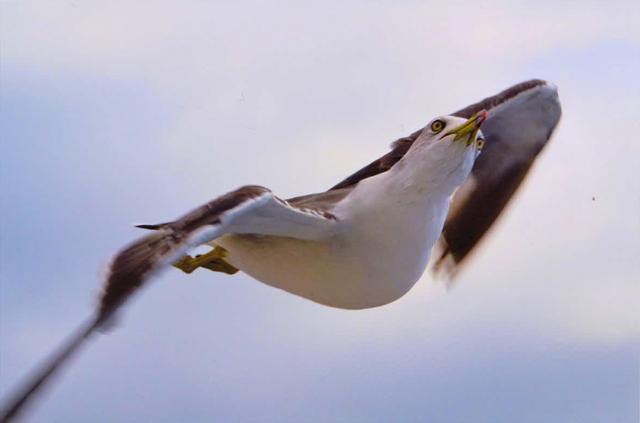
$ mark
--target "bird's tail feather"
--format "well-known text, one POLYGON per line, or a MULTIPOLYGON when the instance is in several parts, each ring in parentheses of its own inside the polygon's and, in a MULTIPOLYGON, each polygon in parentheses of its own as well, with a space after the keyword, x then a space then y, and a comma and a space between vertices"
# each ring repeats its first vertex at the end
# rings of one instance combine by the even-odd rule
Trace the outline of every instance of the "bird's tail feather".
POLYGON ((100 316, 89 320, 72 334, 57 351, 52 354, 22 385, 9 396, 0 411, 0 423, 8 423, 19 417, 20 413, 24 410, 27 403, 37 396, 52 378, 69 360, 79 349, 95 330, 102 322, 100 316))

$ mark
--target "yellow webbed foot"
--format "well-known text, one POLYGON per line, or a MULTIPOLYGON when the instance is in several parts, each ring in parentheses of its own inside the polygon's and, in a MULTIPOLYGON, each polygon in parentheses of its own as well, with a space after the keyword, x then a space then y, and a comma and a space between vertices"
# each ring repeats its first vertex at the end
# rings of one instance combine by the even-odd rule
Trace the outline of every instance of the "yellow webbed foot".
POLYGON ((229 274, 235 274, 239 270, 232 266, 223 259, 227 256, 227 251, 221 247, 217 246, 207 253, 193 257, 186 255, 172 265, 188 274, 201 267, 214 271, 229 274))

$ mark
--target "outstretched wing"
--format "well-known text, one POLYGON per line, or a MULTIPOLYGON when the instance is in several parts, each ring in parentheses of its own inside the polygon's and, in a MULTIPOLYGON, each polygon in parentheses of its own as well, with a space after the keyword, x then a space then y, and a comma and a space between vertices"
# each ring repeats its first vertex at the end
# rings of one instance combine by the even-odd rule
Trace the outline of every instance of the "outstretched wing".
POLYGON ((330 234, 336 222, 336 218, 326 208, 299 206, 279 198, 266 188, 258 186, 246 186, 215 199, 172 222, 156 225, 141 225, 145 228, 157 229, 155 232, 136 241, 119 252, 112 261, 101 299, 99 315, 107 317, 148 280, 149 276, 169 266, 190 249, 229 233, 269 235, 309 240, 320 239, 330 234))
POLYGON ((434 272, 450 279, 454 277, 463 263, 505 208, 522 183, 538 155, 549 140, 562 114, 556 87, 541 81, 531 81, 467 107, 458 113, 463 116, 470 115, 485 108, 490 110, 489 118, 483 124, 482 131, 486 139, 486 146, 476 161, 470 176, 454 195, 443 233, 436 246, 434 272))
MULTIPOLYGON (((466 119, 482 109, 489 111, 489 117, 481 127, 486 140, 486 146, 476 161, 470 176, 454 196, 443 234, 436 247, 434 272, 451 278, 504 209, 524 179, 539 153, 549 140, 561 116, 561 110, 556 88, 542 80, 530 80, 511 87, 504 91, 458 111, 452 114, 466 119)), ((335 186, 331 190, 341 189, 355 185, 362 180, 388 170, 401 159, 421 133, 421 129, 408 136, 397 140, 392 145, 392 151, 353 174, 335 186)))
POLYGON ((230 233, 257 234, 283 236, 304 239, 318 239, 330 234, 337 220, 326 208, 308 203, 297 205, 278 198, 268 189, 257 186, 246 186, 215 199, 172 222, 156 225, 143 225, 156 231, 135 241, 116 254, 110 267, 96 314, 84 325, 20 387, 0 410, 0 423, 7 423, 16 418, 26 405, 97 329, 103 328, 117 310, 155 274, 167 267, 192 248, 230 233))

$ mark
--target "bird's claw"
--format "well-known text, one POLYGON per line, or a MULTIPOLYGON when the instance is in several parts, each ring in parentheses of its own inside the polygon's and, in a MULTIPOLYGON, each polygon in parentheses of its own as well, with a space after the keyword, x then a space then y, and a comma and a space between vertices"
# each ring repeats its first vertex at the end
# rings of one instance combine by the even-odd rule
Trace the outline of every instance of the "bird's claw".
POLYGON ((227 252, 223 247, 215 246, 210 252, 193 257, 188 255, 184 256, 173 264, 173 266, 188 274, 191 273, 200 267, 213 271, 229 274, 235 274, 239 270, 223 260, 227 256, 227 252))

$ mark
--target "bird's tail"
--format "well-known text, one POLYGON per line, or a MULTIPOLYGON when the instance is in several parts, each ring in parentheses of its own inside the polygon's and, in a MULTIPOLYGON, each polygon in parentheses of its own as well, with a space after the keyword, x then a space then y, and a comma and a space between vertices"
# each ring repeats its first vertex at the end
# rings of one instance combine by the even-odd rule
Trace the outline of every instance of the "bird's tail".
POLYGON ((8 397, 0 410, 0 423, 8 423, 19 417, 20 413, 24 410, 29 401, 31 401, 53 377, 58 370, 74 355, 95 330, 103 321, 100 317, 96 317, 89 320, 79 328, 65 341, 63 345, 48 358, 41 365, 25 382, 8 397))

